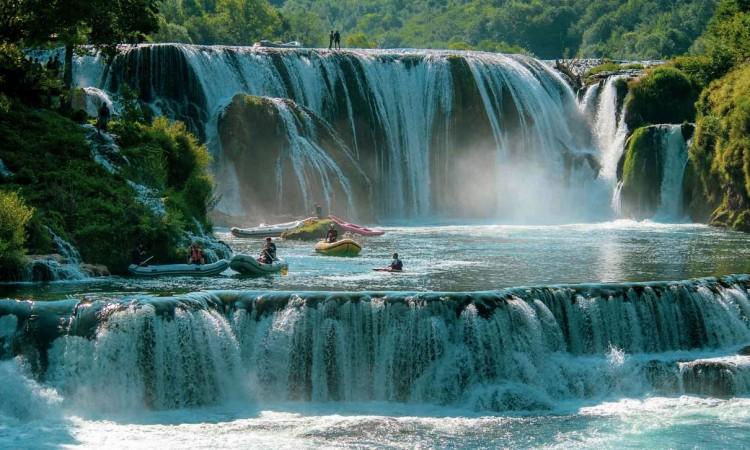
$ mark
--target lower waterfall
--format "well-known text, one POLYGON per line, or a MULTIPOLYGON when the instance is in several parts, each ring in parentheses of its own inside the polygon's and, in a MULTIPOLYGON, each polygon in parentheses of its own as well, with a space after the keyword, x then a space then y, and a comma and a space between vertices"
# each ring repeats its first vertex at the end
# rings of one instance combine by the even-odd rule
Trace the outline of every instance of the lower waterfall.
MULTIPOLYGON (((212 291, 172 297, 133 296, 110 300, 37 302, 0 300, 0 357, 16 359, 44 389, 52 389, 69 404, 92 410, 169 409, 233 401, 250 402, 305 401, 325 402, 382 401, 466 406, 481 411, 551 410, 560 401, 680 393, 727 395, 748 394, 748 357, 730 356, 750 341, 750 277, 733 277, 676 282, 533 287, 471 293, 361 293, 212 291)), ((19 375, 4 365, 0 373, 3 378, 19 375)))

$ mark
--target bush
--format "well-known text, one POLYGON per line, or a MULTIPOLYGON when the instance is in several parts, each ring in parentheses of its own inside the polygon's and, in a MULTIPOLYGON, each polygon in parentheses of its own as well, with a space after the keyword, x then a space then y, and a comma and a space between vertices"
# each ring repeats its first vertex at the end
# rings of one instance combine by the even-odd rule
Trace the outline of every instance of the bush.
POLYGON ((678 124, 687 121, 693 121, 695 117, 695 102, 698 97, 699 91, 687 75, 678 68, 670 66, 659 66, 648 71, 644 76, 629 83, 630 96, 627 101, 626 120, 629 128, 634 129, 644 125, 653 124, 678 124))
POLYGON ((0 190, 0 269, 11 269, 17 267, 23 259, 26 236, 26 227, 33 215, 33 209, 27 206, 21 196, 15 191, 0 190))
POLYGON ((143 243, 156 262, 183 261, 182 239, 186 230, 195 231, 195 219, 203 226, 208 227, 205 203, 211 192, 211 183, 206 174, 208 155, 180 125, 159 121, 152 125, 128 124, 132 147, 126 150, 131 166, 114 175, 107 172, 90 158, 90 146, 81 127, 57 113, 41 110, 31 111, 17 104, 11 112, 0 114, 0 157, 15 174, 7 188, 18 191, 27 204, 35 208, 35 213, 28 226, 29 236, 27 243, 29 250, 38 253, 48 253, 53 250, 45 225, 77 247, 86 262, 106 265, 114 273, 123 273, 129 263, 130 253, 138 242, 143 243), (167 197, 167 216, 159 217, 137 201, 134 192, 125 179, 142 172, 151 172, 135 180, 141 183, 144 178, 158 178, 164 184, 142 183, 159 189, 162 196, 167 197), (171 164, 180 166, 187 174, 172 174, 171 178, 178 180, 173 187, 169 185, 171 164))
POLYGON ((186 228, 195 231, 193 218, 204 227, 211 227, 206 217, 207 208, 213 189, 213 183, 208 173, 210 157, 205 146, 199 144, 196 138, 188 131, 183 123, 170 121, 163 117, 158 117, 150 124, 121 121, 114 124, 113 129, 117 132, 123 131, 119 140, 123 153, 132 164, 126 169, 125 176, 139 183, 154 187, 163 192, 167 200, 166 206, 169 214, 186 228))

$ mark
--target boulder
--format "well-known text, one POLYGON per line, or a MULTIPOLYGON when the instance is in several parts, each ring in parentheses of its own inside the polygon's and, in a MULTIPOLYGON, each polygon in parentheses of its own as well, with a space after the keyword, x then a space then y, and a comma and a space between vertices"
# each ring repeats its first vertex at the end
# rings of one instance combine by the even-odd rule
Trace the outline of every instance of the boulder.
POLYGON ((329 219, 312 219, 306 221, 302 226, 294 230, 286 232, 281 235, 282 239, 317 241, 325 237, 330 224, 334 224, 334 228, 338 231, 340 238, 343 234, 344 230, 332 221, 329 219))

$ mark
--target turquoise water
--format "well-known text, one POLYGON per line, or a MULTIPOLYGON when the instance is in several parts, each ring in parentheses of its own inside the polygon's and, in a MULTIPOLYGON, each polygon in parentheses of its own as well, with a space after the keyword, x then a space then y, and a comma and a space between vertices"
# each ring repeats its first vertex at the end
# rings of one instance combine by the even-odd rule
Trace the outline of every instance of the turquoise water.
MULTIPOLYGON (((598 224, 551 226, 517 226, 501 225, 386 228, 387 233, 379 237, 355 238, 365 247, 358 258, 336 258, 315 254, 312 242, 277 240, 278 254, 289 262, 289 274, 255 278, 242 276, 229 270, 221 276, 207 279, 186 277, 149 279, 111 278, 96 281, 53 283, 45 285, 0 285, 0 296, 14 297, 57 298, 61 296, 104 295, 123 292, 178 293, 207 289, 296 290, 354 291, 363 290, 452 291, 474 291, 516 286, 583 283, 676 280, 750 272, 750 238, 745 234, 697 225, 674 225, 620 221, 598 224), (403 274, 378 273, 371 269, 388 265, 392 252, 398 252, 406 266, 403 274)), ((216 234, 238 253, 259 254, 262 240, 237 239, 225 230, 216 234)))
MULTIPOLYGON (((238 387, 237 395, 214 406, 160 410, 142 407, 111 408, 127 386, 128 369, 135 357, 127 352, 141 337, 126 333, 120 339, 110 330, 109 341, 100 336, 89 352, 84 340, 69 341, 65 349, 56 348, 57 368, 70 373, 49 373, 49 379, 34 380, 24 359, 0 361, 0 448, 399 448, 746 448, 750 442, 750 389, 730 398, 658 393, 626 386, 579 398, 558 400, 546 411, 484 411, 461 404, 450 406, 408 402, 345 402, 245 400, 238 387), (76 374, 82 358, 92 361, 100 369, 91 390, 65 394, 66 385, 53 379, 86 379, 85 373, 76 374), (102 351, 115 344, 116 352, 102 351)), ((331 258, 313 254, 312 243, 278 241, 279 255, 290 262, 289 275, 257 278, 241 277, 229 271, 216 279, 172 278, 152 280, 114 278, 92 281, 0 286, 0 297, 46 299, 118 298, 123 294, 172 294, 207 289, 361 291, 474 291, 527 285, 674 280, 750 272, 750 242, 747 235, 696 225, 615 222, 602 224, 528 227, 499 226, 391 227, 385 236, 361 239, 365 247, 360 258, 331 258), (393 250, 401 254, 407 271, 402 274, 376 273, 370 269, 386 264, 393 250)), ((681 353, 626 354, 615 348, 602 355, 584 356, 553 352, 544 357, 558 359, 578 376, 607 379, 609 371, 639 380, 628 372, 632 361, 695 359, 731 355, 738 349, 736 342, 708 351, 685 351, 681 353)), ((236 239, 222 230, 217 234, 239 252, 258 253, 261 241, 236 239)), ((280 314, 272 328, 282 335, 294 318, 280 314)), ((201 329, 223 333, 222 328, 206 315, 201 329)), ((0 350, 11 327, 0 318, 0 350)), ((514 363, 523 366, 532 354, 513 354, 514 363)), ((132 318, 124 317, 121 325, 127 329, 132 318)))

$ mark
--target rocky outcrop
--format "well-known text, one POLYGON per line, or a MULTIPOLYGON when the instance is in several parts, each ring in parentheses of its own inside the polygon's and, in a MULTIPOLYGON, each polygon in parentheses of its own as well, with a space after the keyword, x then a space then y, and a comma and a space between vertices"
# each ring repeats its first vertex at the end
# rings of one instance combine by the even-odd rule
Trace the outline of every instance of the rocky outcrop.
POLYGON ((238 202, 247 216, 263 221, 278 216, 291 215, 312 209, 312 205, 317 202, 323 203, 326 209, 348 215, 356 215, 359 208, 367 215, 367 206, 371 200, 370 180, 353 157, 351 151, 333 129, 313 113, 291 101, 243 95, 237 95, 219 118, 219 134, 222 150, 219 174, 226 173, 228 177, 236 177, 237 184, 227 186, 235 192, 223 192, 238 202))

